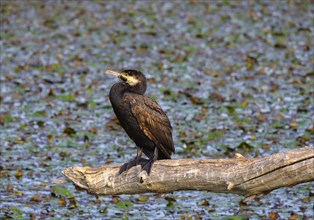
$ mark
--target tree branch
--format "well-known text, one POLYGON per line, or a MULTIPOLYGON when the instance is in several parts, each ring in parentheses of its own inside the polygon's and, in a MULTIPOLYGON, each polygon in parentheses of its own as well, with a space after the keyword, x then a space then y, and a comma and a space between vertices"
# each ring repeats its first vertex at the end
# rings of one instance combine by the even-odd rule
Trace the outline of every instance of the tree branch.
POLYGON ((305 182, 309 182, 314 181, 314 147, 305 147, 260 158, 246 158, 242 157, 234 159, 220 159, 216 160, 200 159, 188 159, 166 160, 156 161, 153 166, 149 177, 145 171, 141 171, 141 167, 139 165, 120 175, 118 173, 121 164, 90 168, 91 167, 71 167, 64 170, 63 174, 77 186, 84 189, 93 194, 109 195, 124 194, 134 194, 150 192, 159 193, 167 193, 180 190, 203 190, 213 192, 231 193, 249 196, 269 192, 277 188, 291 186, 305 182))

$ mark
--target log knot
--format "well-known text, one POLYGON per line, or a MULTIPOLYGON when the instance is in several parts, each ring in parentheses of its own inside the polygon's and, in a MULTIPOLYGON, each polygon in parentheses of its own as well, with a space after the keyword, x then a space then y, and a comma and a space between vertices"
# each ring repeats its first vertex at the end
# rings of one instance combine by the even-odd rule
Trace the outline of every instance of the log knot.
POLYGON ((144 183, 145 181, 148 177, 147 173, 144 171, 145 172, 141 172, 138 176, 139 179, 139 183, 144 183))
POLYGON ((105 185, 109 187, 109 188, 113 188, 114 184, 114 180, 113 176, 109 176, 107 179, 107 183, 105 185))
POLYGON ((233 189, 235 185, 235 183, 227 181, 227 188, 229 191, 233 189))

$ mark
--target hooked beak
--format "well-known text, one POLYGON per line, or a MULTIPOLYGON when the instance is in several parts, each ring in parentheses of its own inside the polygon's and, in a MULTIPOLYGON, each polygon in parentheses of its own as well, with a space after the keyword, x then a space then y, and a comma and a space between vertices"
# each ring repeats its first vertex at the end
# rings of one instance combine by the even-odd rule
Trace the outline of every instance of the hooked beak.
POLYGON ((118 77, 122 76, 121 75, 121 73, 114 71, 110 70, 106 70, 105 73, 108 74, 118 77))

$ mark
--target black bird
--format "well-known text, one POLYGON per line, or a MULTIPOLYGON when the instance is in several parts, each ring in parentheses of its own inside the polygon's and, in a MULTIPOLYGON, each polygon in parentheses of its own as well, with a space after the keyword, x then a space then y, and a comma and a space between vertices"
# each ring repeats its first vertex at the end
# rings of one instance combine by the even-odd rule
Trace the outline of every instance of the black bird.
POLYGON ((121 125, 129 136, 137 146, 137 155, 135 159, 125 164, 120 168, 119 173, 120 174, 134 166, 141 164, 143 170, 150 174, 151 167, 154 161, 165 159, 171 159, 171 154, 175 151, 172 138, 172 128, 169 120, 167 116, 160 107, 157 102, 146 96, 144 96, 147 86, 146 78, 142 72, 135 70, 124 70, 120 72, 109 70, 105 73, 118 77, 121 81, 113 85, 110 91, 109 97, 114 111, 121 125), (150 159, 142 159, 142 152, 150 159))

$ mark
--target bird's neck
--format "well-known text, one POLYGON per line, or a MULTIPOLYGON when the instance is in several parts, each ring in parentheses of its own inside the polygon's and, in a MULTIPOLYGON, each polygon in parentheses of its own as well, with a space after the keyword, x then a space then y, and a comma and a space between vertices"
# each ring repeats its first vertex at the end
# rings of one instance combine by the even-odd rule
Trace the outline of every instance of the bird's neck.
POLYGON ((119 96, 124 96, 122 95, 126 92, 129 92, 138 94, 143 95, 145 93, 146 89, 146 84, 139 85, 134 87, 131 87, 122 82, 120 82, 113 85, 110 91, 110 93, 114 93, 112 92, 116 93, 112 95, 119 96))
POLYGON ((128 87, 128 91, 131 92, 136 93, 141 95, 145 95, 144 94, 146 90, 146 84, 140 84, 134 87, 128 87))
POLYGON ((127 90, 127 88, 125 84, 121 82, 117 83, 115 83, 110 90, 110 97, 115 97, 113 96, 122 97, 123 95, 127 90))

